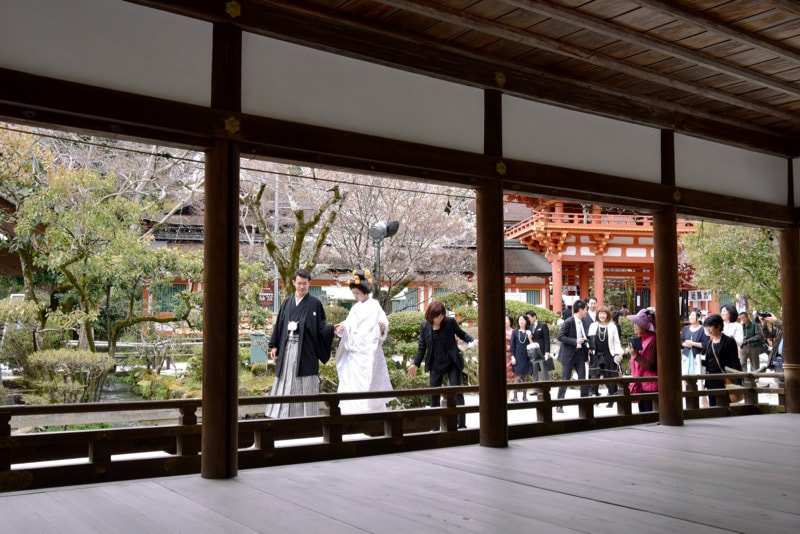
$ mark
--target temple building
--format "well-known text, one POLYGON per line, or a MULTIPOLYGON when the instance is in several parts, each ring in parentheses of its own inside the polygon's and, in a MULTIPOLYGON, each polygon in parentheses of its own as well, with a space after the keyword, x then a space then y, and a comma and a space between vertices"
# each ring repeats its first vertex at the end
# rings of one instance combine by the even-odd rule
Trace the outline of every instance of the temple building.
MULTIPOLYGON (((507 201, 523 204, 530 209, 531 216, 505 228, 505 240, 517 240, 530 250, 544 255, 551 265, 551 302, 545 302, 544 306, 558 312, 577 298, 594 295, 602 305, 605 288, 611 287, 632 287, 635 309, 656 305, 655 296, 653 217, 625 209, 610 208, 594 205, 517 195, 508 195, 507 201)), ((690 269, 686 268, 679 278, 682 306, 706 308, 698 301, 689 301, 690 291, 693 298, 699 294, 691 284, 690 269)), ((678 218, 676 230, 679 236, 694 231, 693 222, 678 218)))

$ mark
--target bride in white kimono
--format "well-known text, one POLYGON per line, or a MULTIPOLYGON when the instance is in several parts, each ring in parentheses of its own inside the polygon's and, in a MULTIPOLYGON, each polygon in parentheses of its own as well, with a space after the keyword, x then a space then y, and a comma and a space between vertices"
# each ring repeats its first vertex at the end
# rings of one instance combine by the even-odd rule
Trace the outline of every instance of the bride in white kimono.
MULTIPOLYGON (((372 279, 369 270, 354 272, 349 284, 356 301, 344 322, 337 324, 333 331, 341 338, 335 357, 339 381, 338 392, 388 391, 392 389, 386 362, 382 347, 388 333, 388 319, 380 304, 370 297, 372 279)), ((340 406, 342 414, 386 410, 386 404, 391 398, 373 398, 341 401, 340 406)))

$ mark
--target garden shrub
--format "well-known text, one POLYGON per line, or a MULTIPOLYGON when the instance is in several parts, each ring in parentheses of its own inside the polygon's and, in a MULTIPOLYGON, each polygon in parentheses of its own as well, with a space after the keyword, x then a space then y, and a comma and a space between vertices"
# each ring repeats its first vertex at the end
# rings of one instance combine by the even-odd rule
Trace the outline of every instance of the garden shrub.
POLYGON ((471 305, 472 300, 467 294, 449 292, 447 293, 443 293, 436 296, 436 300, 442 302, 447 310, 454 310, 460 306, 471 305))
POLYGON ((10 367, 20 369, 26 375, 30 374, 28 359, 35 349, 34 340, 34 334, 38 325, 38 310, 35 303, 28 301, 13 301, 6 299, 0 301, 0 328, 4 328, 2 343, 0 345, 0 362, 6 363, 10 367))
POLYGON ((478 320, 478 308, 470 305, 462 305, 451 311, 455 314, 459 321, 468 321, 473 322, 478 320))
POLYGON ((334 325, 344 321, 349 313, 349 310, 343 307, 338 305, 332 306, 324 306, 323 308, 325 312, 327 324, 334 325))
POLYGON ((99 402, 102 391, 102 387, 106 377, 114 368, 116 362, 108 355, 81 350, 65 349, 53 349, 34 353, 29 357, 29 362, 36 387, 52 403, 99 402))
POLYGON ((419 337, 421 323, 425 318, 423 312, 411 311, 400 311, 389 315, 389 334, 397 342, 417 342, 419 337))

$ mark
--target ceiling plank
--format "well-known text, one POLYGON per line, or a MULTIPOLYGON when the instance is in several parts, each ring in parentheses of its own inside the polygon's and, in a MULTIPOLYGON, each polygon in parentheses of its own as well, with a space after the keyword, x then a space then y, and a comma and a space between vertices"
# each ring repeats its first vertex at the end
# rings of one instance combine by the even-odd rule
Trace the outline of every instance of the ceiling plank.
POLYGON ((569 23, 580 25, 597 33, 639 45, 701 65, 717 71, 735 76, 744 80, 754 81, 762 85, 784 92, 800 96, 800 88, 796 85, 760 73, 751 69, 743 68, 672 43, 649 37, 644 33, 634 31, 580 12, 576 10, 563 7, 544 0, 501 0, 505 3, 523 9, 547 15, 569 23))
POLYGON ((424 0, 375 0, 377 2, 431 17, 441 21, 461 25, 473 30, 546 50, 646 80, 656 81, 664 86, 722 101, 736 106, 792 121, 800 120, 800 114, 756 102, 718 90, 670 76, 649 68, 636 66, 614 58, 561 41, 502 24, 424 0))
MULTIPOLYGON (((695 10, 691 10, 673 0, 630 0, 637 4, 663 12, 679 19, 725 35, 731 38, 771 52, 785 59, 795 62, 800 62, 800 51, 787 47, 782 44, 756 34, 745 32, 733 25, 719 20, 709 15, 695 10)), ((779 0, 769 0, 776 4, 784 4, 780 7, 799 15, 796 0, 787 0, 783 3, 779 0), (794 7, 788 7, 793 3, 794 7)))
POLYGON ((769 0, 772 4, 787 12, 791 13, 795 15, 800 16, 800 4, 798 4, 797 0, 769 0))

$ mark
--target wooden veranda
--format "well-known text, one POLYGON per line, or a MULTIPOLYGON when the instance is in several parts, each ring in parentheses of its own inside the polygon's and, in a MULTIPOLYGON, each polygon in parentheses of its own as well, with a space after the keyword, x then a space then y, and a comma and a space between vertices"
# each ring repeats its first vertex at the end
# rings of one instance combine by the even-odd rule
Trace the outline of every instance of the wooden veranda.
POLYGON ((473 445, 241 471, 235 478, 220 480, 184 476, 0 494, 2 532, 118 533, 165 532, 333 532, 340 533, 461 532, 583 532, 621 534, 690 532, 695 533, 746 533, 795 534, 800 527, 796 498, 800 487, 800 414, 777 414, 757 416, 692 420, 680 427, 650 424, 517 440, 501 450, 473 445))
MULTIPOLYGON (((503 291, 503 196, 508 193, 623 206, 652 213, 659 333, 657 351, 668 356, 659 363, 659 422, 683 433, 684 418, 677 333, 679 329, 676 226, 678 215, 773 227, 780 232, 787 413, 800 413, 800 210, 795 164, 800 153, 800 10, 793 0, 358 0, 79 0, 4 1, 0 27, 0 117, 9 121, 203 149, 206 155, 205 236, 204 376, 203 409, 200 464, 204 478, 232 478, 238 474, 238 216, 240 155, 458 185, 475 189, 480 314, 480 445, 501 448, 509 446, 504 364, 503 291)), ((634 469, 643 469, 665 449, 629 457, 634 469)), ((83 509, 96 509, 92 493, 74 494, 83 509)), ((443 478, 436 495, 462 487, 443 478)), ((641 499, 641 485, 631 486, 628 498, 641 499)), ((476 449, 478 455, 503 457, 505 452, 476 449)), ((102 448, 94 451, 101 460, 110 453, 102 448)), ((737 483, 735 468, 725 482, 737 483)), ((688 487, 706 483, 692 477, 688 487)), ((797 426, 794 415, 781 420, 797 426)))

